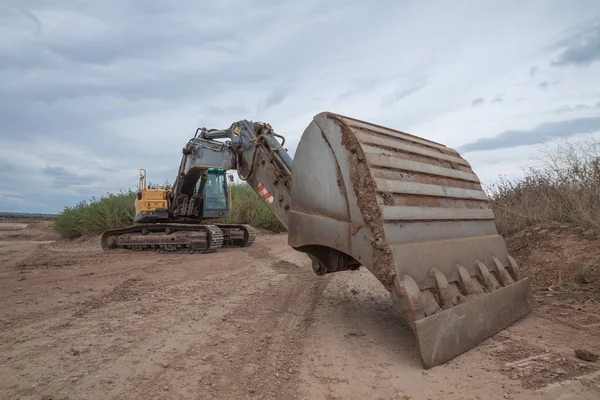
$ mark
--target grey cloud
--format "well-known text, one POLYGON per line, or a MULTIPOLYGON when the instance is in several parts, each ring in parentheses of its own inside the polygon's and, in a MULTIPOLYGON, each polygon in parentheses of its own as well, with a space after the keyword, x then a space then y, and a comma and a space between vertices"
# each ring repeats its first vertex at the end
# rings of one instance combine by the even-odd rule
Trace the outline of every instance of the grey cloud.
POLYGON ((473 100, 471 104, 473 105, 471 106, 478 106, 483 104, 484 103, 484 99, 482 98, 478 98, 474 100, 473 100))
POLYGON ((30 11, 28 9, 21 6, 13 3, 9 5, 13 7, 17 10, 28 19, 32 22, 35 28, 34 35, 39 37, 40 34, 42 30, 42 23, 37 16, 30 11))
POLYGON ((570 106, 566 105, 564 106, 562 106, 554 110, 554 113, 558 113, 556 114, 562 113, 569 112, 573 110, 574 109, 570 106))
POLYGON ((0 194, 0 210, 12 212, 16 210, 23 212, 37 212, 54 214, 62 210, 64 206, 68 204, 72 205, 84 200, 90 199, 86 196, 80 196, 66 195, 62 194, 58 195, 46 193, 41 197, 39 192, 32 191, 32 193, 13 196, 0 194))
MULTIPOLYGON (((213 105, 212 104, 204 106, 204 110, 207 114, 220 117, 230 115, 238 115, 242 116, 247 115, 250 111, 248 108, 241 105, 228 106, 228 107, 213 105)), ((242 117, 239 118, 242 119, 242 117)))
MULTIPOLYGON (((153 99, 183 99, 210 96, 227 86, 250 84, 268 87, 274 78, 318 60, 302 55, 308 45, 289 46, 284 43, 278 44, 274 49, 274 55, 267 62, 261 57, 250 54, 256 45, 254 37, 264 33, 268 29, 262 24, 264 16, 280 11, 278 6, 266 11, 267 4, 242 1, 239 6, 247 6, 245 23, 252 28, 253 36, 240 29, 222 29, 222 22, 230 17, 230 11, 226 6, 208 8, 196 2, 179 2, 176 11, 159 3, 136 1, 126 4, 119 3, 114 9, 97 4, 89 6, 94 12, 84 9, 83 13, 101 18, 107 26, 102 32, 92 35, 74 35, 60 39, 24 40, 18 51, 0 52, 3 62, 0 68, 7 83, 0 86, 4 98, 15 97, 53 102, 58 98, 79 98, 103 95, 123 98, 134 101, 153 99), (187 7, 199 15, 209 11, 217 14, 192 24, 185 14, 187 7), (189 63, 187 57, 197 53, 206 58, 196 64, 189 63), (123 15, 127 13, 135 16, 135 25, 123 15)), ((319 11, 325 12, 332 4, 319 11)), ((41 2, 37 2, 39 8, 45 5, 41 2)))
POLYGON ((56 188, 62 188, 74 186, 81 185, 89 184, 91 178, 67 171, 64 167, 55 167, 47 166, 42 172, 53 180, 53 186, 56 188))
POLYGON ((582 66, 586 66, 600 60, 600 19, 597 19, 588 25, 568 34, 567 36, 551 46, 552 48, 560 50, 558 58, 551 62, 551 66, 565 66, 569 65, 582 66))
POLYGON ((579 134, 592 133, 600 131, 600 117, 591 117, 589 118, 580 118, 561 121, 544 123, 530 130, 509 130, 498 134, 490 138, 480 139, 476 141, 462 145, 457 150, 461 152, 467 152, 493 150, 541 143, 545 140, 562 137, 567 137, 579 134))
POLYGON ((538 67, 536 66, 532 66, 529 71, 528 74, 530 77, 531 78, 533 79, 538 71, 538 67))
MULTIPOLYGON (((160 53, 163 57, 163 62, 175 56, 181 47, 186 47, 191 50, 202 44, 202 49, 220 50, 230 53, 240 50, 239 45, 242 35, 236 30, 223 30, 215 29, 214 23, 203 22, 193 25, 186 21, 184 12, 190 2, 179 2, 180 13, 169 12, 157 13, 151 2, 143 2, 135 1, 126 3, 104 4, 75 4, 58 0, 50 4, 38 1, 29 1, 29 7, 21 6, 15 7, 36 24, 39 30, 43 29, 43 21, 36 16, 51 13, 55 18, 66 12, 70 13, 71 27, 68 23, 63 30, 73 29, 72 35, 64 35, 60 37, 51 34, 43 35, 37 38, 24 37, 20 51, 3 54, 3 68, 17 67, 54 68, 68 67, 72 64, 95 64, 99 66, 107 66, 118 61, 138 59, 151 59, 153 54, 160 53), (73 19, 82 18, 84 22, 92 21, 99 25, 95 31, 93 25, 88 28, 90 33, 78 31, 77 23, 73 19), (131 23, 128 15, 135 15, 135 23, 131 23)), ((14 29, 19 30, 19 24, 14 29)))
POLYGON ((553 81, 545 81, 541 82, 538 84, 538 88, 542 90, 545 90, 551 86, 556 85, 561 82, 559 81, 561 80, 557 80, 553 81))
POLYGON ((0 174, 9 174, 15 172, 15 170, 14 166, 11 165, 3 162, 0 162, 0 174))
MULTIPOLYGON (((177 42, 179 46, 192 48, 197 45, 202 44, 203 50, 212 50, 217 54, 231 55, 233 60, 233 56, 236 52, 241 50, 240 35, 234 30, 230 31, 200 30, 176 33, 165 33, 161 34, 155 33, 149 26, 144 30, 137 30, 132 27, 120 32, 112 32, 100 37, 83 40, 74 40, 69 42, 49 43, 47 49, 60 57, 64 61, 81 64, 109 65, 121 60, 140 58, 148 58, 157 51, 161 51, 166 55, 173 54, 172 44, 177 42)), ((152 25, 152 20, 146 22, 152 25)))
POLYGON ((498 94, 492 101, 492 103, 496 103, 504 101, 503 100, 503 94, 498 94))
POLYGON ((390 95, 385 97, 383 101, 385 105, 392 105, 407 97, 416 92, 423 89, 426 85, 426 79, 421 79, 415 81, 406 87, 399 88, 393 91, 390 95))
POLYGON ((569 112, 583 110, 589 110, 593 109, 600 108, 600 101, 595 104, 596 105, 578 104, 574 106, 566 105, 561 106, 554 110, 554 113, 558 113, 557 114, 569 112))
POLYGON ((587 105, 581 104, 575 106, 575 110, 591 109, 591 107, 587 105))
POLYGON ((349 89, 346 90, 340 93, 338 97, 340 99, 347 99, 354 96, 363 96, 365 92, 368 92, 386 83, 388 79, 385 77, 361 76, 363 77, 356 78, 349 82, 349 89))
POLYGON ((286 98, 288 93, 288 89, 282 88, 277 88, 271 91, 271 92, 265 101, 265 108, 268 108, 276 105, 280 103, 286 98))

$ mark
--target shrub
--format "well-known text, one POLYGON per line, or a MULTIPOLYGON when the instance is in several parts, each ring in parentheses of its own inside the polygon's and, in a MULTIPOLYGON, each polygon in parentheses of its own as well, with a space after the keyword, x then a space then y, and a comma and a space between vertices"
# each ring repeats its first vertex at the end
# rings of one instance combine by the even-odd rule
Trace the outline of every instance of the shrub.
POLYGON ((130 190, 127 192, 121 192, 117 194, 108 194, 98 199, 93 197, 90 201, 83 201, 72 207, 66 207, 53 221, 51 228, 65 238, 72 239, 82 236, 89 235, 98 234, 108 229, 126 226, 132 223, 135 212, 134 204, 135 192, 130 190))
POLYGON ((490 187, 491 204, 496 216, 496 223, 501 233, 509 233, 540 223, 571 223, 590 228, 599 228, 600 222, 600 142, 593 140, 574 142, 566 140, 544 147, 541 166, 527 169, 523 178, 511 182, 504 178, 490 187))

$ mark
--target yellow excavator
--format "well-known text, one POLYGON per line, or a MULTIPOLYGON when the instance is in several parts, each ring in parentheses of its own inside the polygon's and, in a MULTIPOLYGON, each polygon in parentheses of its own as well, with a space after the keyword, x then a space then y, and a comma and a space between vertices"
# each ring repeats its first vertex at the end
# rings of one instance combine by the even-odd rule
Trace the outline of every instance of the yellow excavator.
POLYGON ((138 196, 136 222, 133 226, 105 232, 101 242, 105 249, 127 248, 173 251, 215 251, 223 245, 251 246, 255 234, 248 226, 210 223, 226 214, 229 206, 226 171, 237 170, 238 176, 252 187, 287 229, 289 246, 308 255, 316 275, 367 268, 387 290, 403 318, 409 322, 415 334, 422 363, 425 369, 443 363, 461 354, 517 321, 532 310, 533 303, 530 280, 520 274, 518 264, 508 253, 505 242, 496 229, 494 216, 480 182, 470 165, 457 151, 421 137, 329 112, 324 112, 315 116, 303 133, 293 160, 284 147, 285 140, 267 124, 245 120, 233 123, 228 129, 199 129, 184 149, 178 176, 173 188, 166 191, 146 190, 144 173, 138 196))

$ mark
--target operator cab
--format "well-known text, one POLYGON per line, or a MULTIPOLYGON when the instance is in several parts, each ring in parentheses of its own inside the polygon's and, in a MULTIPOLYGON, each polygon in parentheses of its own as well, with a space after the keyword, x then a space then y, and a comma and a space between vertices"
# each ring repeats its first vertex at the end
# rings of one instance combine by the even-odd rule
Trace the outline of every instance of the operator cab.
POLYGON ((220 217, 228 215, 229 205, 229 189, 226 178, 226 170, 219 168, 209 168, 207 172, 208 176, 204 189, 204 204, 203 213, 204 217, 220 217))

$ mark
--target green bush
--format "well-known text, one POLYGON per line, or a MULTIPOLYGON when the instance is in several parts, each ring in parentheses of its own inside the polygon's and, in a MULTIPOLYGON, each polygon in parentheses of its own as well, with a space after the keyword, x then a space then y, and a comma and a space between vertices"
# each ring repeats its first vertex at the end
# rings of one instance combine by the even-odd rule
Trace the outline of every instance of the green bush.
POLYGON ((108 229, 126 226, 132 223, 135 213, 134 202, 136 193, 130 190, 127 192, 121 192, 117 194, 108 194, 98 199, 93 197, 90 201, 83 201, 72 207, 66 207, 53 221, 51 228, 65 238, 72 239, 82 236, 98 234, 108 229))
MULTIPOLYGON (((72 207, 66 207, 54 220, 51 227, 63 237, 69 239, 73 239, 83 236, 99 234, 106 230, 122 227, 132 224, 135 213, 134 202, 136 193, 130 189, 128 192, 122 192, 114 194, 108 194, 98 199, 93 197, 90 201, 83 201, 72 207)), ((233 202, 230 216, 219 221, 225 223, 238 223, 249 224, 255 227, 275 232, 283 232, 284 228, 269 208, 247 184, 237 184, 231 186, 233 202)), ((169 186, 168 184, 162 185, 148 185, 154 188, 164 188, 169 186)))
POLYGON ((231 186, 232 194, 232 207, 230 216, 223 219, 223 223, 230 223, 249 224, 255 227, 274 232, 283 232, 285 229, 268 206, 264 202, 254 190, 248 184, 235 184, 231 186))

